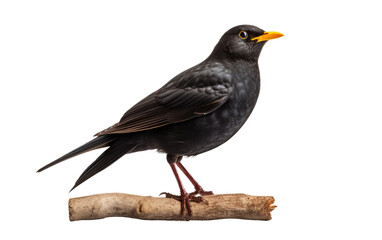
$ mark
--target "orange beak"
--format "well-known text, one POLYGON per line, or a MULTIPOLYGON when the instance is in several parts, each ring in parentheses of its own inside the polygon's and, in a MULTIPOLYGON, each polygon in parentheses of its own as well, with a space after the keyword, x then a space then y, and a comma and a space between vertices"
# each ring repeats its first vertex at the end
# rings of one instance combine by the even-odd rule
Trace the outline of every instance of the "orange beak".
POLYGON ((264 34, 257 37, 255 37, 251 39, 252 41, 257 40, 257 42, 260 42, 269 40, 277 38, 284 36, 282 33, 277 32, 273 32, 269 31, 270 32, 264 32, 264 34))

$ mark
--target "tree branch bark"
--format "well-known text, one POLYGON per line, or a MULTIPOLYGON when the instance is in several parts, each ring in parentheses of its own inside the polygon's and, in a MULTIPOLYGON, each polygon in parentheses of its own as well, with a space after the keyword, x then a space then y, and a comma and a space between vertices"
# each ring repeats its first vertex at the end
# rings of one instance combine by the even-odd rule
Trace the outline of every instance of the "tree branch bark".
POLYGON ((273 205, 275 199, 270 196, 253 196, 242 194, 234 194, 212 195, 202 197, 203 201, 199 203, 191 202, 191 207, 193 211, 193 215, 190 219, 186 216, 180 215, 180 202, 173 199, 160 197, 142 196, 118 193, 107 193, 69 199, 69 211, 70 221, 100 219, 110 217, 126 217, 149 220, 209 220, 229 218, 259 220, 271 220, 271 211, 277 206, 273 205))

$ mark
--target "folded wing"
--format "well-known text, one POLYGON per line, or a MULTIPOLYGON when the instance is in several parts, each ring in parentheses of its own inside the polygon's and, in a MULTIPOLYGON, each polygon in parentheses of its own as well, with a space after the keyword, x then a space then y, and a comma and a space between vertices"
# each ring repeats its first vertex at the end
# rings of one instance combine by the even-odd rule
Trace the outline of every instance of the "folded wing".
POLYGON ((108 134, 119 134, 143 131, 168 125, 184 121, 207 114, 212 112, 224 104, 230 96, 233 87, 229 79, 225 79, 222 75, 217 76, 209 74, 199 74, 183 79, 179 76, 180 79, 174 79, 157 91, 151 94, 127 111, 118 123, 96 134, 96 136, 108 134))

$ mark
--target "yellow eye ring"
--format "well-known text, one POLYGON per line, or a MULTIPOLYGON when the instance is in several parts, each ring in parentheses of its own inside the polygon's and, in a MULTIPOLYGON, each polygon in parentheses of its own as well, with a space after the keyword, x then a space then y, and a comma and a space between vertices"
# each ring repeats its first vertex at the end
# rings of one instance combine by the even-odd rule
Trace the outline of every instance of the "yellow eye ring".
POLYGON ((245 31, 240 31, 238 35, 239 35, 240 38, 244 40, 248 38, 248 33, 245 31))

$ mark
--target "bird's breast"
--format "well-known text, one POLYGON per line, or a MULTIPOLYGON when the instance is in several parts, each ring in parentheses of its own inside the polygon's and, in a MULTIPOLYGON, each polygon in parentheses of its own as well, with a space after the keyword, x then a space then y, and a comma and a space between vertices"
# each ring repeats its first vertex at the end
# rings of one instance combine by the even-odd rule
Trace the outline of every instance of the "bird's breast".
POLYGON ((222 108, 217 110, 216 113, 218 115, 217 119, 221 119, 221 121, 225 121, 225 126, 227 129, 228 134, 234 135, 238 131, 248 118, 253 110, 255 106, 259 94, 260 86, 260 78, 257 66, 252 66, 244 63, 238 65, 233 72, 233 83, 234 85, 232 94, 226 104, 222 106, 222 108))

